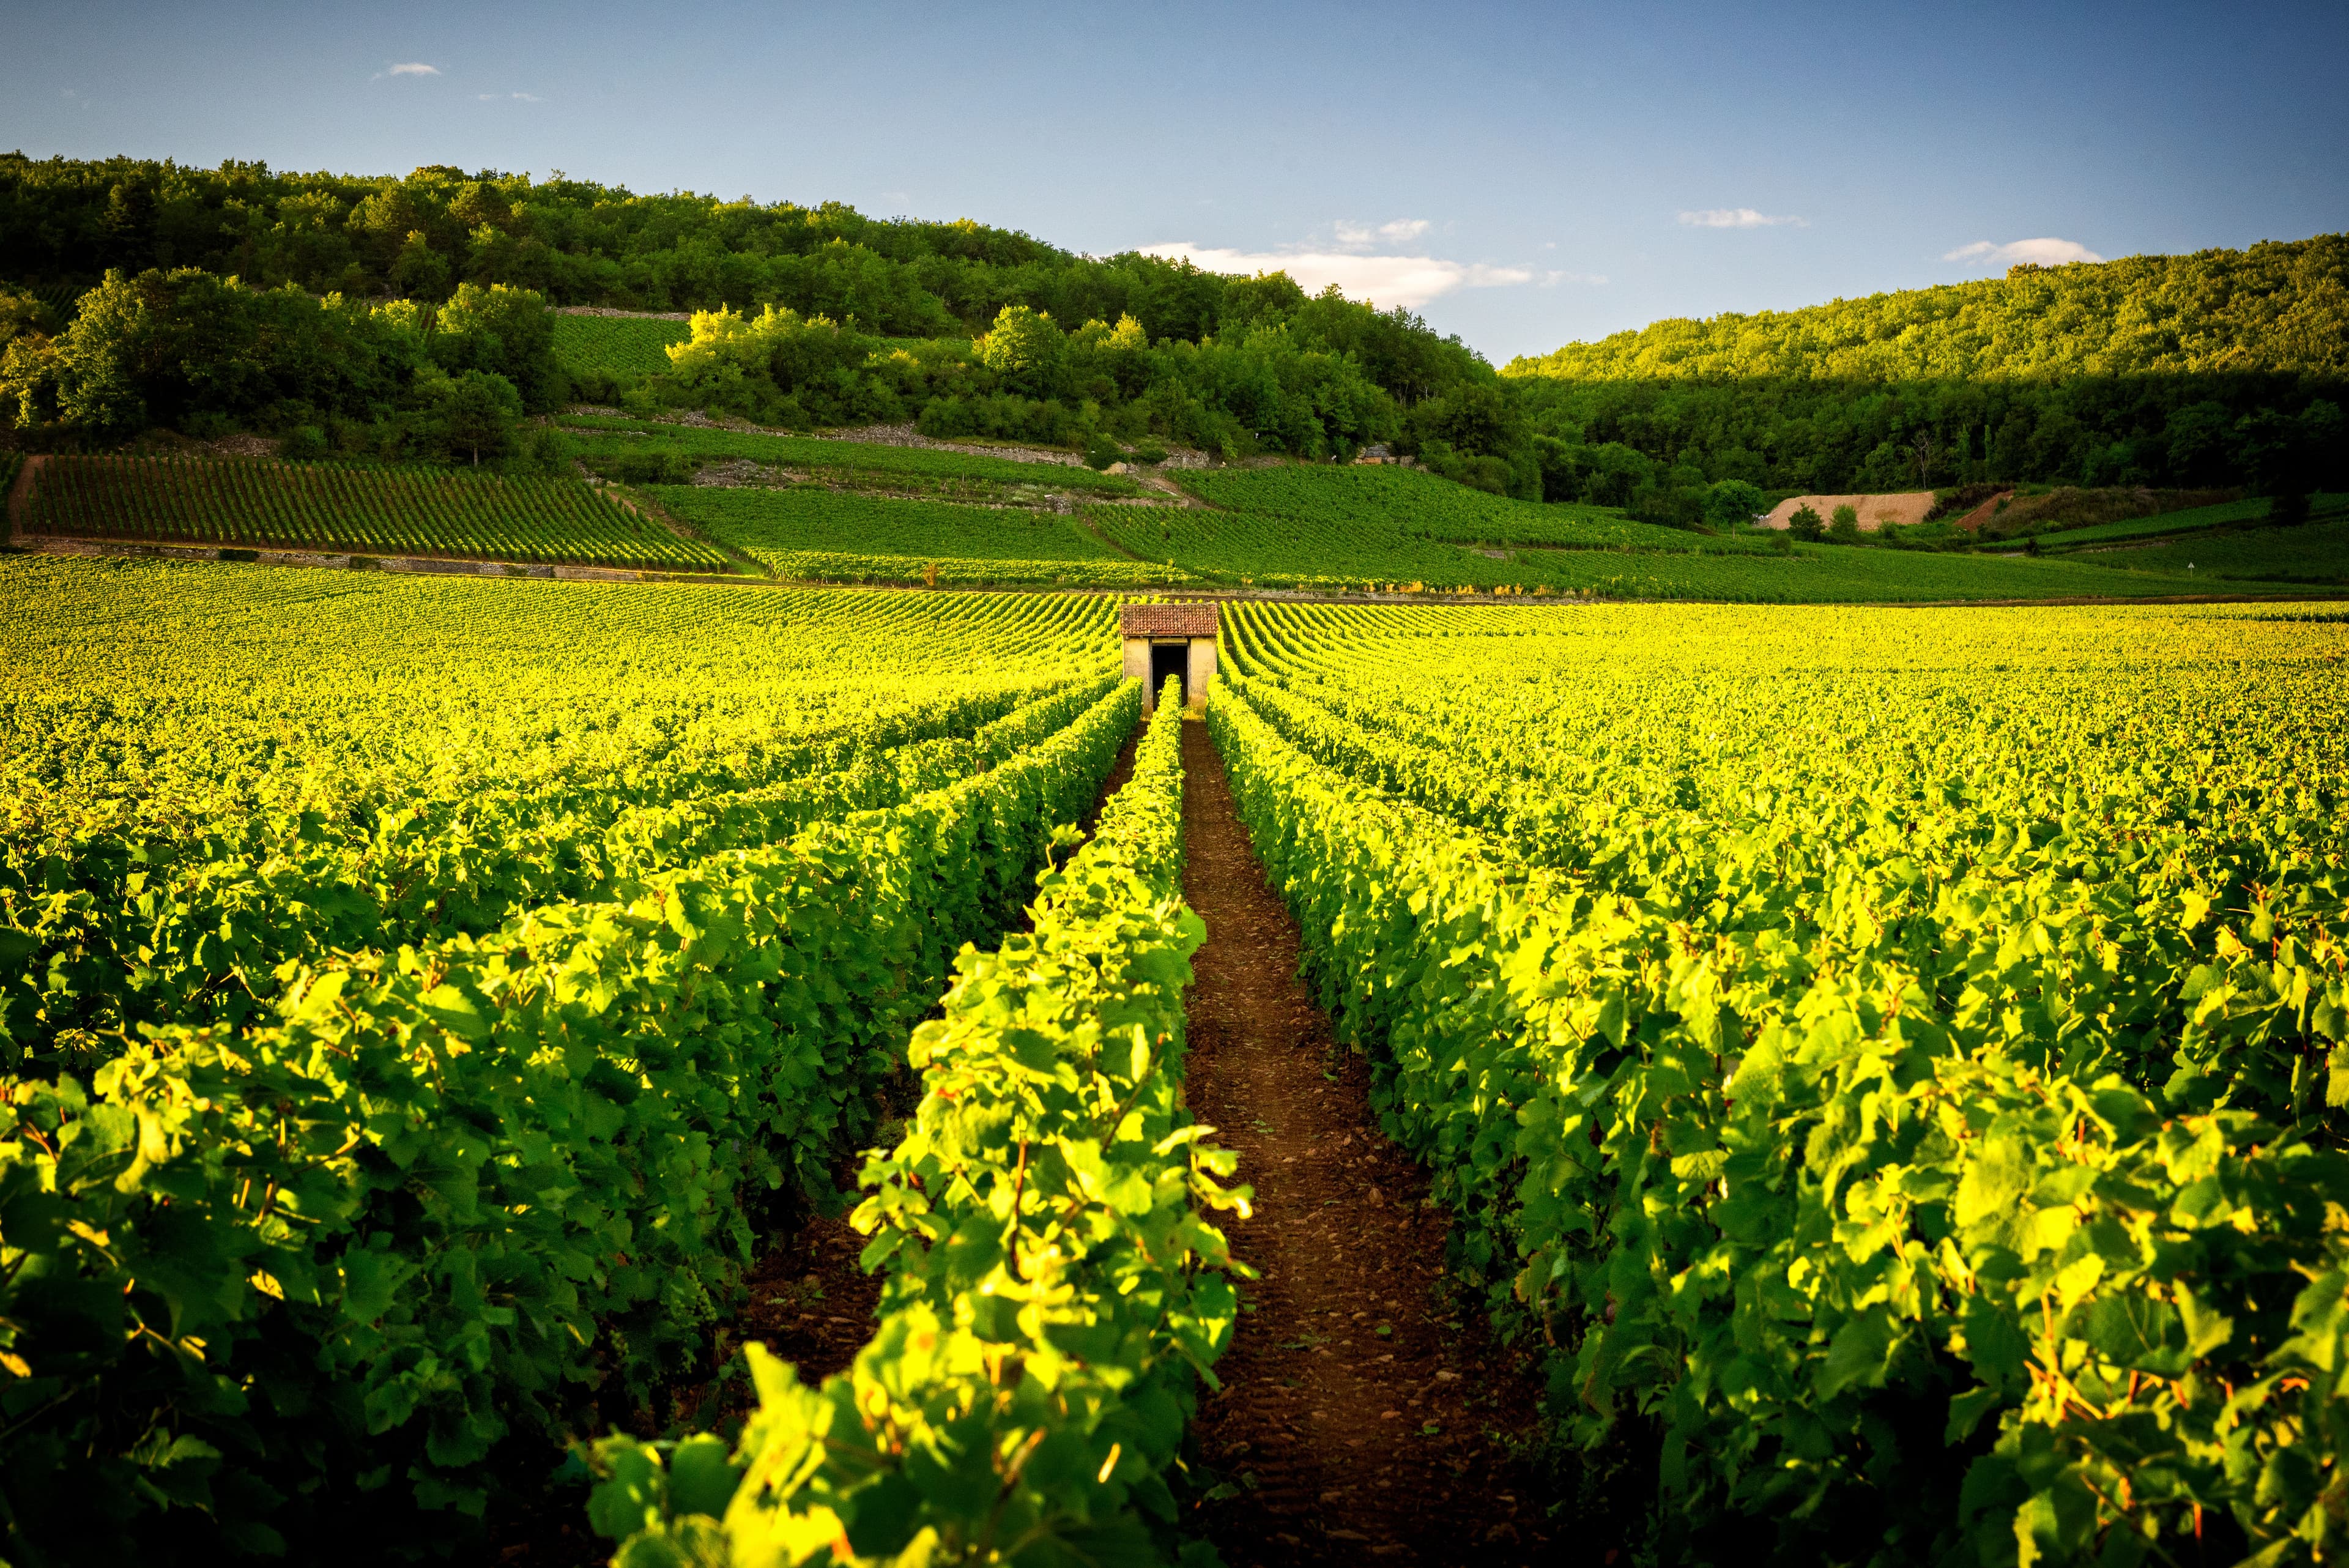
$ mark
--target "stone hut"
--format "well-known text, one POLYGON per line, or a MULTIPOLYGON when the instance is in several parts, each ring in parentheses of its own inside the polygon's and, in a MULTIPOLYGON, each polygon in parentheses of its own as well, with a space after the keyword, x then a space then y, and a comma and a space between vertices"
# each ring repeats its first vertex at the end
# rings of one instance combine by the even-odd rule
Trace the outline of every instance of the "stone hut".
POLYGON ((1169 675, 1179 677, 1185 705, 1194 709, 1204 708, 1207 687, 1216 670, 1217 607, 1213 602, 1123 606, 1119 612, 1124 674, 1145 681, 1144 714, 1154 711, 1159 689, 1169 675))

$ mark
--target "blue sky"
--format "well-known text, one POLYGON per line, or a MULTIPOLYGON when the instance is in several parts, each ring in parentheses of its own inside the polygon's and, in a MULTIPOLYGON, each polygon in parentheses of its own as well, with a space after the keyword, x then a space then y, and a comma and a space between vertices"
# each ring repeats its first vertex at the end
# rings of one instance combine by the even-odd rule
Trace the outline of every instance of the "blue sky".
POLYGON ((1776 307, 1996 273, 2009 259, 2181 251, 2349 229, 2349 5, 614 5, 34 4, 0 0, 0 144, 39 156, 132 154, 380 173, 436 161, 779 201, 844 200, 874 215, 968 216, 1090 253, 1174 246, 1230 269, 1278 265, 1383 303, 1406 303, 1498 360, 1668 317, 1776 307))

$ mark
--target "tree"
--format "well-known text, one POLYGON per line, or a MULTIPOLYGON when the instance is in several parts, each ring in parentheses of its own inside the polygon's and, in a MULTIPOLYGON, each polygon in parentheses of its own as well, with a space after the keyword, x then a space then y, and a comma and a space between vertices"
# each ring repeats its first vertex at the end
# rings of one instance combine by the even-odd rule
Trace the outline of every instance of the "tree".
POLYGON ((1464 382, 1442 396, 1423 400, 1412 410, 1411 425, 1421 441, 1442 441, 1461 453, 1481 456, 1506 457, 1526 440, 1523 421, 1512 399, 1498 382, 1464 382))
POLYGON ((1836 507, 1832 513, 1828 529, 1828 536, 1841 543, 1857 543, 1861 535, 1858 515, 1854 505, 1845 504, 1836 507))
POLYGON ((1939 444, 1937 433, 1929 426, 1919 426, 1909 433, 1909 445, 1917 462, 1919 484, 1930 485, 1931 470, 1939 444))
POLYGON ((1812 542, 1821 539, 1825 533, 1825 523, 1816 510, 1807 504, 1798 508, 1790 517, 1787 531, 1794 538, 1812 542))
POLYGON ((429 348, 434 361, 451 372, 476 369, 505 377, 522 395, 525 410, 544 413, 561 401, 565 389, 553 349, 553 321, 541 294, 498 284, 486 288, 466 282, 459 285, 448 303, 434 313, 429 348))
POLYGON ((1755 516, 1769 510, 1766 498, 1759 487, 1741 480, 1730 479, 1714 483, 1707 493, 1704 515, 1707 525, 1717 530, 1733 530, 1749 526, 1755 516))
POLYGON ((502 457, 514 447, 516 423, 523 412, 520 394, 502 375, 469 369, 452 377, 428 372, 419 379, 425 430, 429 439, 451 458, 462 452, 477 467, 482 456, 502 457))
POLYGON ((438 300, 446 293, 450 274, 449 262, 433 249, 427 235, 420 230, 409 232, 388 269, 388 280, 398 292, 412 297, 438 300))
POLYGON ((1034 398, 1050 397, 1056 390, 1065 348, 1064 335, 1050 316, 1021 305, 1008 305, 998 315, 990 330, 974 345, 978 360, 995 372, 1006 389, 1034 398))
POLYGON ((0 345, 5 345, 21 336, 29 336, 37 332, 45 314, 39 301, 31 295, 11 292, 0 287, 0 345))

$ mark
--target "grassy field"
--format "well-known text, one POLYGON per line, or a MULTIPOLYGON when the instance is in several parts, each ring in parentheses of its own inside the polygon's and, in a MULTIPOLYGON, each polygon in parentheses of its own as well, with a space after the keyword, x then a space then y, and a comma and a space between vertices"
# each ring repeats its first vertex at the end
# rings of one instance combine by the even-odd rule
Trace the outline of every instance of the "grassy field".
POLYGON ((1059 584, 1116 587, 1185 583, 1195 579, 1190 572, 1132 559, 1106 544, 1071 516, 1030 509, 995 508, 844 493, 815 486, 740 488, 666 485, 650 489, 661 505, 711 538, 744 553, 784 578, 818 581, 1059 584))
POLYGON ((554 317, 554 356, 564 369, 575 376, 607 377, 626 380, 667 370, 669 362, 665 352, 667 346, 685 342, 690 335, 686 322, 636 317, 613 317, 557 314, 554 317))
POLYGON ((43 459, 17 530, 26 534, 167 544, 706 571, 729 569, 726 556, 700 541, 684 538, 574 480, 473 475, 438 468, 357 468, 233 460, 53 456, 43 459))

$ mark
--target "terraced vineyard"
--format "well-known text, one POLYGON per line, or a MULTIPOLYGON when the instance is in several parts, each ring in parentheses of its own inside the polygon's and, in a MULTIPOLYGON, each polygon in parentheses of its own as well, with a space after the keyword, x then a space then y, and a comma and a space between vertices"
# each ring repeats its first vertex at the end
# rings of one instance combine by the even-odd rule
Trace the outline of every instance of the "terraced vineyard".
MULTIPOLYGON (((2217 504, 2043 533, 2036 536, 2043 548, 2057 548, 2192 534, 2208 529, 2265 524, 2272 503, 2267 497, 2255 496, 2217 504)), ((2349 495, 2319 494, 2309 497, 2311 519, 2323 519, 2349 510, 2349 495)))
MULTIPOLYGON (((835 1158, 870 1137, 914 1023, 935 1006, 965 940, 994 941, 1024 908, 1055 828, 1084 812, 1139 715, 1139 685, 1118 680, 1107 607, 1093 598, 761 593, 277 573, 251 568, 28 558, 0 563, 0 645, 17 674, 0 707, 0 1017, 15 1126, 0 1146, 8 1220, 0 1332, 9 1374, 40 1395, 0 1437, 11 1558, 54 1540, 115 1560, 192 1561, 352 1539, 444 1542, 490 1501, 542 1486, 566 1432, 698 1363, 778 1193, 826 1195, 835 1158), (208 1489, 190 1493, 171 1466, 235 1455, 208 1489)), ((1162 815, 1136 875, 1166 863, 1162 815)))
POLYGON ((687 341, 691 333, 688 322, 642 317, 591 316, 559 312, 553 314, 553 352, 557 362, 569 375, 631 380, 669 369, 667 347, 687 341))
MULTIPOLYGON (((1206 581, 1269 587, 1588 594, 1604 597, 1783 603, 2019 599, 2181 594, 2198 587, 2183 570, 2131 570, 2119 562, 2010 557, 1817 545, 1755 550, 1743 542, 1651 528, 1682 545, 1669 551, 1630 545, 1475 549, 1431 539, 1417 531, 1415 511, 1390 507, 1391 497, 1352 486, 1338 469, 1266 470, 1283 482, 1271 497, 1295 509, 1289 514, 1242 510, 1093 508, 1086 515, 1100 535, 1143 558, 1165 561, 1206 581), (1308 504, 1293 499, 1325 488, 1328 499, 1308 504)), ((1432 492, 1472 494, 1443 481, 1423 479, 1432 492)), ((1639 531, 1640 524, 1600 519, 1606 528, 1639 531)), ((1247 485, 1225 493, 1247 496, 1247 485)))
POLYGON ((1400 465, 1290 465, 1185 472, 1182 486, 1218 508, 1293 523, 1300 535, 1352 531, 1373 520, 1385 520, 1402 536, 1461 544, 1674 551, 1756 551, 1768 547, 1764 538, 1702 535, 1632 521, 1613 509, 1569 504, 1544 504, 1495 496, 1400 465))
POLYGON ((572 480, 479 476, 448 471, 114 456, 42 458, 17 531, 27 535, 316 552, 481 558, 518 562, 710 571, 730 568, 725 554, 698 540, 686 538, 572 480))
POLYGON ((2080 556, 2081 563, 2121 570, 2158 571, 2228 586, 2239 581, 2281 581, 2349 587, 2349 517, 2274 528, 2247 528, 2161 539, 2129 548, 2102 550, 2080 556))
POLYGON ((736 460, 802 471, 824 482, 949 495, 961 487, 1045 491, 1092 496, 1137 497, 1144 493, 1133 481, 1077 465, 1022 462, 951 448, 899 446, 575 414, 562 421, 562 427, 577 441, 584 460, 613 478, 643 478, 628 466, 661 464, 680 479, 705 462, 736 460))
POLYGON ((1071 517, 1032 509, 990 508, 846 493, 809 485, 784 488, 663 486, 653 489, 661 505, 711 538, 741 551, 785 579, 852 582, 1037 583, 1109 587, 1140 587, 1190 582, 1189 572, 1133 559, 1105 544, 1071 517))

